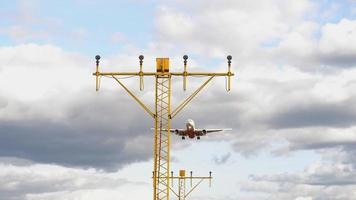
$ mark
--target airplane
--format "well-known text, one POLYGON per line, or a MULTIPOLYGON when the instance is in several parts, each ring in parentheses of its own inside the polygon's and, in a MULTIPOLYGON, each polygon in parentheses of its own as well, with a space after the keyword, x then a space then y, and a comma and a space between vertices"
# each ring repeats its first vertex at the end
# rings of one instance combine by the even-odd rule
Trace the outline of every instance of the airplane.
POLYGON ((196 137, 199 140, 201 136, 203 136, 207 134, 207 133, 218 132, 228 130, 233 130, 231 129, 197 129, 196 130, 194 121, 192 119, 188 119, 186 123, 186 129, 170 129, 170 132, 182 137, 182 140, 184 140, 186 136, 192 139, 196 137))

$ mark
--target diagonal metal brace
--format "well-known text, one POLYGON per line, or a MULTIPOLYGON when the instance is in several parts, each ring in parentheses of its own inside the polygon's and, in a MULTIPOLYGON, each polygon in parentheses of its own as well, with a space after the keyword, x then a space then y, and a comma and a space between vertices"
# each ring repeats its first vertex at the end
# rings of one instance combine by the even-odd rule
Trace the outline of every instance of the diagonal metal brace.
POLYGON ((113 78, 128 92, 130 96, 134 98, 139 105, 146 111, 147 111, 150 116, 154 118, 155 118, 155 114, 140 100, 120 81, 113 75, 112 74, 112 78, 113 78))
POLYGON ((204 179, 202 179, 188 192, 185 196, 185 199, 194 189, 198 188, 196 187, 198 186, 202 183, 204 179))
POLYGON ((179 198, 179 195, 170 187, 169 186, 170 191, 176 196, 179 198))
POLYGON ((213 75, 206 81, 195 91, 186 99, 174 110, 173 111, 170 116, 171 119, 175 117, 191 100, 208 84, 215 76, 213 75))

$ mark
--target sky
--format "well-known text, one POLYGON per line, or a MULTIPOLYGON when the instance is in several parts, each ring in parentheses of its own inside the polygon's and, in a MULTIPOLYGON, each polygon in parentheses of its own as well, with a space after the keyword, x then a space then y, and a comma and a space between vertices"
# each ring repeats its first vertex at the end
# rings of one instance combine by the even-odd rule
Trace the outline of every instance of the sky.
MULTIPOLYGON (((151 129, 154 121, 112 79, 102 78, 100 91, 95 93, 95 78, 91 75, 95 68, 95 55, 102 55, 100 69, 104 71, 139 71, 139 55, 145 55, 143 71, 154 71, 155 57, 170 57, 171 71, 183 71, 183 55, 188 54, 188 71, 225 72, 227 68, 226 55, 232 55, 232 69, 235 74, 230 92, 226 92, 225 79, 216 77, 172 122, 172 127, 183 128, 187 119, 194 119, 197 128, 232 128, 232 131, 208 135, 198 140, 184 140, 172 135, 171 167, 176 175, 181 168, 201 177, 213 172, 212 187, 206 181, 188 198, 195 200, 355 200, 356 194, 356 0, 300 0, 296 1, 278 0, 253 1, 233 0, 165 0, 100 1, 96 0, 49 1, 39 0, 1 0, 0 20, 0 200, 82 200, 143 199, 152 198, 153 136, 151 129)), ((182 91, 182 78, 173 78, 173 108, 200 85, 205 78, 189 78, 187 91, 182 91)), ((143 101, 153 108, 154 87, 152 78, 145 78, 145 90, 140 92, 137 77, 123 80, 143 101)))

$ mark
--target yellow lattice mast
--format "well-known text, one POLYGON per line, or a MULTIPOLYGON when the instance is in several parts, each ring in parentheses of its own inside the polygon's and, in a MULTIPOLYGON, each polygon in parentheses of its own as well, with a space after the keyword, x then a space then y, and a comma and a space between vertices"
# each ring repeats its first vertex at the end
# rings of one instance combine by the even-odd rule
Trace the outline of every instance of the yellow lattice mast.
POLYGON ((169 72, 169 58, 156 58, 156 72, 142 72, 142 66, 144 57, 139 55, 140 64, 140 68, 139 72, 99 72, 99 66, 100 56, 96 55, 96 72, 92 74, 96 77, 96 91, 98 91, 100 86, 100 78, 104 76, 113 78, 117 83, 125 89, 128 93, 154 120, 154 157, 153 186, 153 200, 169 200, 170 188, 170 177, 170 129, 171 120, 216 76, 223 76, 228 78, 227 86, 227 91, 230 91, 231 83, 231 76, 235 76, 231 71, 231 56, 227 56, 228 62, 228 72, 224 73, 189 72, 187 72, 187 62, 188 56, 184 55, 184 72, 169 72), (151 111, 140 99, 119 80, 123 76, 140 76, 140 90, 143 90, 143 76, 155 76, 155 110, 151 111), (186 90, 187 76, 205 76, 210 77, 174 110, 171 109, 171 80, 172 76, 183 76, 183 89, 186 90))

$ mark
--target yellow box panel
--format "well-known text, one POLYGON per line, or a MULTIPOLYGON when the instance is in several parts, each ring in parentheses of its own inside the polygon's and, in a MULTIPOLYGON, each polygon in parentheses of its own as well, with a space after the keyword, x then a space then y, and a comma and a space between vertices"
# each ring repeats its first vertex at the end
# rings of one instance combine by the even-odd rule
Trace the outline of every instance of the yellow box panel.
POLYGON ((185 177, 185 170, 180 170, 179 173, 180 177, 185 177))
POLYGON ((158 72, 169 72, 169 58, 156 58, 157 73, 158 72))

